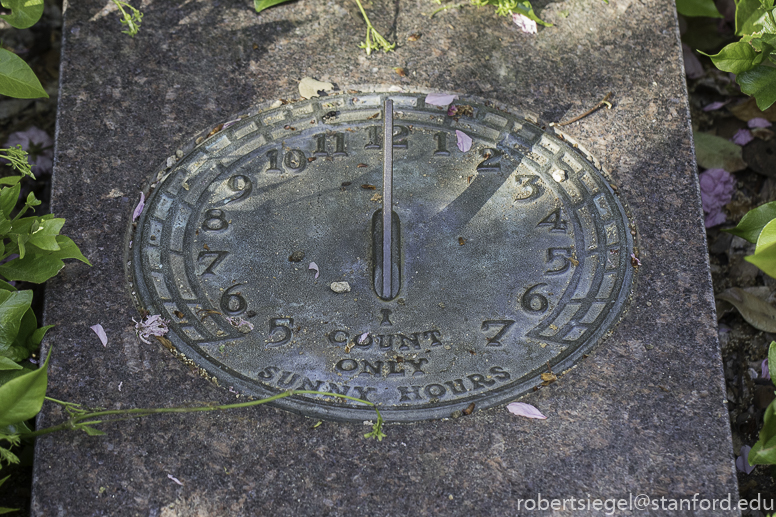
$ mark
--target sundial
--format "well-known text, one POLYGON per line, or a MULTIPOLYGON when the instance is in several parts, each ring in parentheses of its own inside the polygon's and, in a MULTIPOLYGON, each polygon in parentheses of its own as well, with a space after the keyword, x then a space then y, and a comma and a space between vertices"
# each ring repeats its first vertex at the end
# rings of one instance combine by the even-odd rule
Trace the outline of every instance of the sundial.
MULTIPOLYGON (((246 396, 262 397, 293 389, 318 390, 361 398, 378 404, 387 421, 412 421, 441 418, 467 408, 483 409, 508 402, 542 383, 541 373, 565 371, 603 338, 621 316, 632 285, 633 236, 626 212, 593 157, 563 136, 508 107, 466 96, 455 101, 456 113, 427 103, 425 93, 353 92, 280 105, 252 113, 204 140, 170 168, 156 176, 143 212, 129 233, 127 262, 131 290, 141 308, 169 320, 168 338, 177 355, 219 385, 246 396), (470 149, 458 141, 472 139, 470 149)), ((367 420, 375 413, 368 407, 336 397, 301 395, 276 401, 277 406, 310 416, 339 420, 367 420)))

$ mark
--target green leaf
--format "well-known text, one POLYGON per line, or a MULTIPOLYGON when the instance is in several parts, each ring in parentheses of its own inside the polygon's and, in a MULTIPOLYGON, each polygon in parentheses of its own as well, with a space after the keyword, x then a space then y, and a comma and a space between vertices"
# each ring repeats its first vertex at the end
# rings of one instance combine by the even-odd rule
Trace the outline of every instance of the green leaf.
POLYGON ((6 357, 0 356, 0 370, 19 370, 23 369, 21 365, 14 361, 6 357))
POLYGON ((37 230, 34 231, 28 242, 36 246, 40 249, 54 251, 60 249, 55 237, 58 235, 66 219, 60 218, 43 220, 37 230))
POLYGON ((723 71, 738 74, 752 69, 764 58, 765 54, 759 53, 747 42, 743 41, 731 43, 724 47, 718 54, 709 56, 716 67, 723 71))
POLYGON ((30 99, 37 98, 48 98, 49 96, 45 91, 32 70, 24 61, 15 54, 7 50, 0 48, 0 94, 16 98, 30 99))
POLYGON ((730 303, 735 306, 744 319, 751 325, 759 330, 767 332, 776 332, 776 308, 762 299, 739 288, 729 288, 715 297, 719 300, 723 300, 730 303))
POLYGON ((17 184, 22 178, 22 176, 8 176, 10 177, 6 177, 0 178, 0 185, 5 185, 12 186, 17 184))
POLYGON ((0 192, 0 209, 7 220, 10 219, 10 215, 18 200, 21 187, 21 185, 17 184, 15 186, 8 188, 3 188, 0 192))
POLYGON ((44 9, 44 0, 2 0, 2 6, 13 11, 10 15, 0 15, 0 17, 6 20, 9 24, 18 29, 25 29, 34 25, 42 16, 44 9))
POLYGON ((11 291, 16 291, 16 288, 7 282, 6 282, 1 279, 0 280, 0 290, 11 291))
POLYGON ((258 13, 266 9, 280 4, 285 3, 292 0, 254 0, 254 6, 257 13, 258 13))
POLYGON ((27 290, 23 291, 0 291, 0 351, 8 351, 15 340, 19 331, 24 314, 29 310, 32 300, 32 291, 27 290))
POLYGON ((776 242, 776 220, 772 220, 765 226, 758 237, 755 253, 772 245, 776 242))
MULTIPOLYGON (((769 365, 773 364, 776 365, 776 341, 773 341, 770 343, 768 357, 769 365)), ((772 383, 776 386, 776 376, 771 376, 772 383)))
POLYGON ((701 16, 708 17, 720 18, 724 17, 719 12, 714 4, 713 0, 676 0, 676 6, 678 13, 684 16, 695 17, 701 16))
POLYGON ((759 0, 740 0, 737 4, 735 16, 735 34, 739 36, 756 33, 766 28, 766 32, 774 33, 774 30, 767 30, 773 25, 766 11, 759 0))
POLYGON ((42 251, 28 254, 23 259, 19 258, 0 265, 0 275, 9 280, 19 280, 37 283, 42 283, 56 275, 64 266, 63 259, 76 259, 87 264, 91 265, 75 244, 69 237, 59 235, 55 237, 60 249, 55 251, 42 251))
POLYGON ((757 243, 758 238, 762 230, 771 220, 776 219, 776 200, 759 206, 746 213, 735 228, 725 229, 723 231, 736 235, 752 243, 757 243))
POLYGON ((748 460, 750 465, 767 464, 776 464, 776 400, 768 406, 765 412, 764 419, 764 423, 759 435, 759 439, 753 447, 749 454, 748 460))
POLYGON ((744 257, 745 260, 753 264, 771 277, 776 278, 776 245, 772 245, 765 247, 760 247, 759 242, 756 251, 754 255, 744 257))
POLYGON ((18 511, 20 511, 20 509, 16 508, 14 508, 0 507, 0 515, 18 511))
POLYGON ((37 328, 37 320, 33 311, 30 307, 23 315, 17 335, 10 349, 4 352, 0 352, 0 354, 18 362, 27 359, 33 351, 37 348, 30 340, 37 328))
POLYGON ((535 22, 548 27, 553 25, 542 20, 536 15, 530 2, 526 0, 526 1, 519 2, 514 10, 519 14, 522 14, 535 22))
POLYGON ((753 69, 742 73, 736 76, 736 82, 741 86, 741 90, 746 94, 754 96, 756 100, 758 108, 763 111, 769 108, 776 100, 776 68, 768 67, 764 65, 759 65, 753 69))
POLYGON ((14 379, 0 387, 0 427, 24 421, 38 414, 42 406, 45 396, 47 385, 47 370, 51 349, 43 365, 37 370, 14 379))
POLYGON ((79 428, 83 430, 90 436, 101 436, 106 434, 106 433, 97 429, 87 426, 79 426, 79 428))
POLYGON ((706 133, 698 132, 693 132, 697 162, 702 167, 707 169, 720 168, 724 169, 729 172, 735 172, 746 168, 746 164, 743 160, 741 146, 720 137, 706 133))

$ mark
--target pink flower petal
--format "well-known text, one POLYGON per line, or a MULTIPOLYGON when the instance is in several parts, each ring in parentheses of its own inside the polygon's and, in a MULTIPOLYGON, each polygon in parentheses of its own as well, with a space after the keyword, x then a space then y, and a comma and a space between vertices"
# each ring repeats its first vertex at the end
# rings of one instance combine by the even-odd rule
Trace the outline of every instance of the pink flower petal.
POLYGON ((542 414, 537 408, 529 404, 525 403, 517 402, 513 402, 506 406, 509 412, 516 415, 534 419, 546 419, 547 417, 542 414))
POLYGON ((426 96, 425 103, 436 106, 446 107, 452 103, 459 96, 452 94, 431 93, 426 96))
POLYGON ((175 477, 170 474, 168 474, 167 477, 175 483, 181 486, 183 486, 183 483, 175 477))
POLYGON ((722 101, 713 102, 703 107, 703 111, 707 112, 719 109, 724 106, 731 102, 731 100, 727 100, 729 101, 721 102, 722 101))
POLYGON ((463 132, 459 130, 456 130, 457 144, 458 147, 461 152, 467 152, 471 149, 472 143, 472 139, 467 135, 463 132))
POLYGON ((735 143, 742 146, 746 145, 754 139, 754 137, 751 132, 747 129, 739 129, 735 135, 730 140, 735 143))
POLYGON ((317 279, 319 275, 319 268, 315 262, 311 262, 309 265, 308 270, 314 270, 315 272, 314 280, 315 279, 317 279))
POLYGON ((759 128, 764 128, 771 127, 772 123, 766 119, 759 117, 748 120, 748 126, 750 129, 759 128))
POLYGON ((144 208, 145 197, 143 192, 141 192, 140 200, 135 209, 133 213, 133 219, 131 220, 135 221, 141 214, 144 208))
POLYGON ((136 324, 135 326, 136 332, 140 340, 147 344, 152 344, 149 340, 151 336, 164 336, 168 331, 167 322, 159 315, 152 315, 144 320, 139 321, 133 320, 136 324))
POLYGON ((101 324, 97 324, 90 327, 96 334, 99 338, 104 348, 107 344, 108 339, 106 334, 101 324))
POLYGON ((357 340, 358 345, 359 344, 363 344, 366 340, 369 335, 369 332, 363 332, 365 333, 361 334, 357 340))
POLYGON ((771 378, 769 370, 769 361, 767 358, 762 361, 761 366, 761 378, 770 380, 771 378))
POLYGON ((526 33, 531 34, 537 34, 537 23, 524 15, 523 14, 515 13, 513 16, 513 22, 517 25, 519 29, 526 33))
POLYGON ((723 169, 710 169, 700 174, 699 178, 703 210, 706 214, 705 225, 708 228, 726 222, 726 215, 721 211, 723 206, 731 201, 736 181, 732 175, 723 169))
POLYGON ((458 110, 458 108, 453 104, 451 104, 448 109, 447 114, 448 116, 452 117, 456 115, 458 110))
POLYGON ((740 452, 740 456, 736 460, 736 466, 739 471, 749 474, 755 469, 755 466, 750 465, 748 461, 748 457, 751 447, 745 445, 741 447, 740 452))
POLYGON ((631 254, 631 259, 639 266, 641 266, 641 261, 636 257, 634 253, 631 254))

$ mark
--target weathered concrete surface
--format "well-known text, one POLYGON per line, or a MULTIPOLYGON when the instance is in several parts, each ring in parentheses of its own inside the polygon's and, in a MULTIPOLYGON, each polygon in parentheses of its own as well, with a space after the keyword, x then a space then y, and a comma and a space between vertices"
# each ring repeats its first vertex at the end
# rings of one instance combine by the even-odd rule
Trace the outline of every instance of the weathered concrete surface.
MULTIPOLYGON (((543 421, 520 419, 500 408, 453 420, 387 427, 388 438, 380 443, 364 440, 365 426, 316 422, 269 407, 218 414, 158 417, 108 426, 105 438, 65 433, 38 441, 32 514, 36 515, 518 515, 522 498, 624 498, 641 493, 656 497, 736 498, 737 492, 687 106, 673 2, 666 0, 571 0, 535 6, 555 26, 528 36, 487 9, 452 10, 430 19, 420 14, 436 7, 430 0, 375 2, 367 8, 375 25, 400 43, 396 53, 367 56, 356 47, 366 32, 355 5, 345 0, 324 3, 302 0, 255 15, 248 1, 145 1, 142 31, 133 40, 120 33, 116 12, 102 13, 106 0, 83 0, 67 7, 52 211, 68 220, 64 232, 76 240, 94 267, 70 263, 47 289, 46 323, 56 325, 45 342, 54 348, 50 374, 50 396, 87 405, 117 408, 234 401, 233 396, 193 374, 161 346, 138 343, 131 318, 138 317, 125 286, 122 259, 123 235, 139 192, 154 169, 197 133, 212 128, 253 103, 294 96, 296 81, 307 75, 341 84, 392 84, 466 92, 536 112, 547 122, 581 113, 612 90, 615 104, 565 129, 599 157, 635 221, 641 262, 630 309, 609 338, 561 380, 524 398, 549 417, 543 421), (100 322, 110 341, 104 349, 88 327, 100 322)), ((47 404, 39 424, 59 423, 63 412, 47 404)))

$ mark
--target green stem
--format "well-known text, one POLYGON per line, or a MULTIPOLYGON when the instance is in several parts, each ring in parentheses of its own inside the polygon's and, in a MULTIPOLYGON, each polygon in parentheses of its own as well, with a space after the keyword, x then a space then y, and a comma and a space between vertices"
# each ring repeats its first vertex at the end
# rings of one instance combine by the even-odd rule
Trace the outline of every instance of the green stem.
POLYGON ((455 8, 463 7, 470 4, 468 3, 470 2, 461 2, 461 3, 444 6, 441 7, 430 13, 429 18, 431 18, 436 14, 443 11, 455 8))
MULTIPOLYGON (((380 412, 374 403, 353 397, 333 393, 308 390, 291 390, 262 399, 233 404, 190 407, 157 408, 113 410, 99 411, 73 416, 68 420, 58 425, 28 433, 20 434, 21 438, 28 439, 64 430, 77 429, 84 426, 121 421, 136 418, 140 418, 156 414, 171 413, 185 413, 219 411, 256 406, 294 395, 307 394, 329 396, 353 401, 372 406, 377 414, 378 422, 375 426, 374 432, 379 432, 383 421, 380 412), (107 416, 115 416, 120 417, 94 421, 92 419, 99 418, 107 416)), ((74 405, 71 403, 63 402, 47 397, 45 399, 64 405, 74 405)))
POLYGON ((367 32, 365 42, 362 42, 359 47, 366 50, 367 55, 371 54, 372 50, 377 50, 381 49, 386 52, 392 51, 395 48, 396 44, 390 44, 372 25, 360 1, 361 0, 355 0, 367 26, 367 32))

